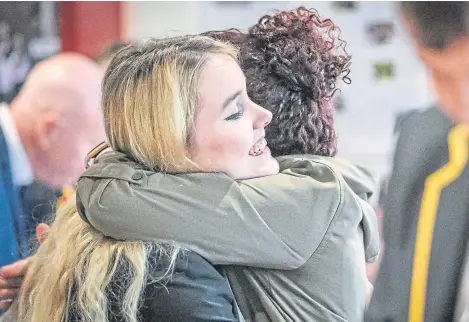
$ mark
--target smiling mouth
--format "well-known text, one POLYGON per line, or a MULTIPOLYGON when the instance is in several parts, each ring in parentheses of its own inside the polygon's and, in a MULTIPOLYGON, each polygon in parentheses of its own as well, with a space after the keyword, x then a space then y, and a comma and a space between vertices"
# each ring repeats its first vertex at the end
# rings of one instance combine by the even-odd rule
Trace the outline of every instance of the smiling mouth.
POLYGON ((249 151, 249 155, 253 156, 257 156, 261 155, 266 151, 269 149, 267 145, 267 140, 266 142, 265 138, 261 138, 263 139, 258 140, 251 148, 249 151))

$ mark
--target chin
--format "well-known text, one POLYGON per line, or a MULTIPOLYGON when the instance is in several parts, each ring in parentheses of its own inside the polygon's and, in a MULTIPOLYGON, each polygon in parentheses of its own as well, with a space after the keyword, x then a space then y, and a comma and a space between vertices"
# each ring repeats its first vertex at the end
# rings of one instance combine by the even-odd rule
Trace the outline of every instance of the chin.
POLYGON ((270 159, 264 170, 265 170, 265 176, 274 175, 279 173, 279 164, 276 159, 275 159, 272 157, 270 157, 270 159))
POLYGON ((235 180, 243 180, 250 179, 275 175, 279 173, 279 163, 273 157, 269 157, 269 158, 265 160, 260 164, 256 165, 251 171, 247 171, 243 173, 239 173, 232 176, 235 180))
POLYGON ((265 152, 259 156, 255 157, 256 159, 257 157, 260 162, 261 160, 261 164, 260 164, 257 172, 260 174, 255 177, 257 177, 266 176, 278 174, 279 172, 279 165, 278 161, 274 158, 272 156, 269 148, 266 148, 265 152))

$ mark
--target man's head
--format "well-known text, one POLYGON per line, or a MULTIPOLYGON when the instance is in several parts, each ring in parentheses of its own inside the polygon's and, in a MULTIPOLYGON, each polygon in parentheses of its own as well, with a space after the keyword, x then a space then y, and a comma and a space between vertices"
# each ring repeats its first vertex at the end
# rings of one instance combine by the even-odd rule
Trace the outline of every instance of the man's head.
POLYGON ((441 106, 454 120, 461 122, 469 122, 469 2, 424 1, 422 2, 401 2, 400 4, 405 24, 417 44, 419 56, 428 69, 441 106))
POLYGON ((83 56, 76 54, 61 54, 43 61, 36 66, 29 75, 21 91, 13 101, 10 107, 15 124, 24 146, 36 178, 49 184, 56 186, 74 183, 84 169, 83 162, 86 153, 105 138, 100 104, 101 82, 103 74, 101 68, 93 61, 83 56))
POLYGON ((266 138, 274 156, 293 154, 311 154, 333 156, 336 152, 336 136, 333 124, 333 105, 331 99, 340 80, 349 81, 348 76, 351 57, 345 52, 345 42, 339 38, 339 28, 330 20, 321 18, 317 12, 301 7, 295 10, 280 12, 274 15, 268 15, 261 18, 258 23, 250 28, 247 34, 243 34, 236 30, 230 30, 219 32, 210 32, 206 34, 221 40, 228 41, 240 47, 241 66, 246 76, 248 93, 252 100, 273 113, 273 120, 266 130, 266 138))

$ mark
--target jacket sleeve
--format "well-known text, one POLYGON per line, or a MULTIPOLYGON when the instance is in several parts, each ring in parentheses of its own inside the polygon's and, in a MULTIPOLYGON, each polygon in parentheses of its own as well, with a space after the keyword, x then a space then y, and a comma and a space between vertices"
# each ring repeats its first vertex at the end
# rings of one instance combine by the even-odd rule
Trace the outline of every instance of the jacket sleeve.
POLYGON ((175 175, 168 175, 136 169, 120 164, 113 164, 114 168, 104 171, 96 165, 88 170, 79 181, 77 192, 83 211, 92 225, 109 237, 126 240, 136 239, 168 243, 172 241, 199 254, 209 260, 212 264, 249 266, 278 269, 292 269, 300 267, 313 253, 326 233, 330 223, 341 202, 339 177, 327 166, 306 160, 291 161, 278 175, 237 182, 223 174, 204 174, 198 173, 175 175))
MULTIPOLYGON (((374 208, 370 203, 370 199, 377 188, 377 182, 374 176, 366 169, 360 166, 354 165, 347 161, 337 157, 332 158, 316 156, 304 155, 300 158, 307 159, 326 164, 340 174, 346 184, 346 189, 354 195, 362 213, 362 219, 361 224, 363 231, 365 254, 365 258, 367 262, 373 262, 378 259, 380 250, 380 240, 377 219, 374 208)), ((281 167, 287 167, 291 161, 291 156, 284 159, 279 157, 281 167)))

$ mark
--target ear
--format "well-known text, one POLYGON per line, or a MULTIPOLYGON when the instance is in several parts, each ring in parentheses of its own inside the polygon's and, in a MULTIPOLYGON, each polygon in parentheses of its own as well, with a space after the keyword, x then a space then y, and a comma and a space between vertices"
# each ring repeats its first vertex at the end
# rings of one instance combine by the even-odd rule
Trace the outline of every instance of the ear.
POLYGON ((46 238, 51 228, 51 227, 44 223, 40 223, 36 228, 36 236, 39 242, 42 243, 46 238))
POLYGON ((55 142, 57 138, 57 131, 59 115, 58 112, 50 111, 46 111, 39 115, 38 119, 35 123, 34 133, 36 137, 36 141, 41 151, 48 150, 55 142))

